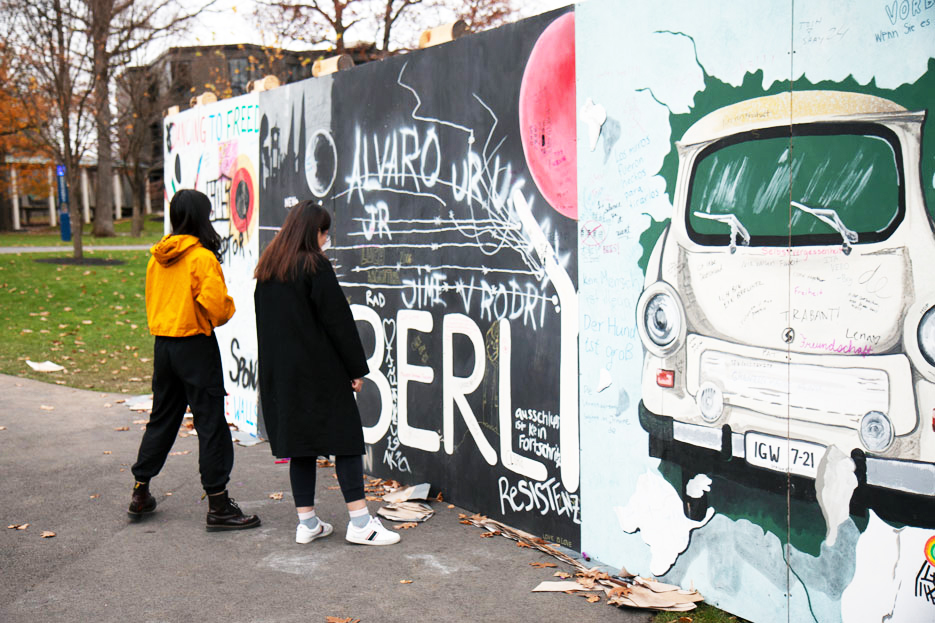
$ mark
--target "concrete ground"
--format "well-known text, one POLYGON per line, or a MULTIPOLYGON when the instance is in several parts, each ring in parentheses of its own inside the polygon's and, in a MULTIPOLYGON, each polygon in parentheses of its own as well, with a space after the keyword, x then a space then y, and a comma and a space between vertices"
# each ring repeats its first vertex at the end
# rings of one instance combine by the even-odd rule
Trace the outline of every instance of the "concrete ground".
POLYGON ((360 619, 362 623, 434 621, 578 621, 649 622, 651 613, 589 603, 579 595, 529 592, 541 581, 552 580, 555 570, 572 571, 559 561, 557 569, 532 567, 529 563, 554 561, 537 551, 521 548, 505 538, 480 538, 481 530, 458 522, 459 509, 434 501, 435 516, 416 528, 402 531, 402 543, 387 547, 354 546, 343 541, 346 514, 340 492, 326 488, 334 484, 333 469, 320 469, 318 514, 335 525, 335 535, 307 545, 294 543, 295 520, 286 465, 275 465, 267 444, 235 448, 235 465, 229 491, 245 511, 259 514, 264 524, 256 530, 210 534, 203 529, 207 502, 202 500, 197 469, 197 437, 178 438, 166 466, 151 486, 160 506, 153 516, 139 523, 129 523, 125 513, 133 480, 129 470, 141 438, 140 421, 148 418, 115 402, 122 396, 78 390, 0 374, 0 452, 0 620, 6 623, 58 621, 218 621, 255 622, 326 621, 326 617, 360 619), (6 529, 7 525, 29 523, 27 530, 6 529), (43 530, 55 532, 54 538, 41 538, 43 530), (281 501, 269 496, 283 491, 281 501))

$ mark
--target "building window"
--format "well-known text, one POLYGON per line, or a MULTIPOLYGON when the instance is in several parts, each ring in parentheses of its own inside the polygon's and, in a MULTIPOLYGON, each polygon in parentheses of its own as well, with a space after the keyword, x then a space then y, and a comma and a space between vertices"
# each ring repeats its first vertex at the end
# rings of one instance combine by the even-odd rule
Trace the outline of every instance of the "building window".
POLYGON ((179 92, 185 91, 189 91, 192 86, 191 61, 172 61, 171 66, 171 77, 172 89, 179 92))
POLYGON ((228 59, 228 66, 232 95, 236 96, 245 93, 247 84, 251 78, 248 63, 248 59, 244 58, 228 59))

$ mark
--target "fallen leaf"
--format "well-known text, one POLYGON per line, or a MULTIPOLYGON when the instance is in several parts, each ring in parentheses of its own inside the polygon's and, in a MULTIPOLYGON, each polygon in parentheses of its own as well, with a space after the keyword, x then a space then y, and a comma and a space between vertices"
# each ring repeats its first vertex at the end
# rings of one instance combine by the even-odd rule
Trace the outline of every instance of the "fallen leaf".
POLYGON ((435 499, 436 499, 437 502, 443 502, 443 496, 441 491, 440 490, 435 499))
POLYGON ((690 623, 694 622, 692 617, 686 617, 688 616, 684 617, 679 617, 677 621, 679 622, 677 623, 690 623))
POLYGON ((571 577, 572 576, 568 573, 561 571, 557 571, 553 574, 555 577, 559 577, 563 579, 567 579, 571 577))
POLYGON ((25 524, 12 524, 7 526, 8 529, 24 530, 28 528, 29 524, 27 523, 25 524))
POLYGON ((104 453, 102 454, 107 455, 111 455, 112 453, 112 451, 106 450, 102 452, 104 453))
POLYGON ((100 497, 100 494, 93 494, 88 497, 91 499, 96 499, 100 497))
MULTIPOLYGON (((633 590, 626 586, 618 586, 608 591, 608 597, 626 596, 633 590)), ((689 618, 687 623, 690 623, 691 623, 691 619, 689 618)), ((685 623, 687 622, 682 621, 681 623, 685 623)))
POLYGON ((126 400, 124 399, 119 399, 115 401, 115 404, 122 404, 126 402, 126 400))
POLYGON ((483 538, 490 538, 499 535, 500 533, 499 531, 495 531, 493 532, 487 532, 481 533, 480 537, 483 538))
POLYGON ((143 424, 147 424, 148 422, 148 420, 141 419, 139 420, 134 420, 132 423, 135 425, 143 424))
POLYGON ((449 504, 447 507, 448 509, 452 509, 456 507, 452 504, 449 504))
MULTIPOLYGON (((169 491, 170 492, 165 492, 165 495, 168 496, 172 496, 173 494, 173 492, 169 491)), ((122 469, 121 471, 123 471, 122 469)))
POLYGON ((400 580, 400 584, 410 584, 414 582, 411 580, 400 580))
POLYGON ((360 619, 353 619, 353 621, 350 617, 342 618, 344 617, 326 616, 326 623, 359 623, 360 619))
POLYGON ((366 501, 382 501, 382 497, 376 496, 365 496, 366 501))
POLYGON ((414 522, 408 522, 398 525, 394 526, 394 529, 398 530, 414 528, 418 526, 418 524, 414 522))
POLYGON ((55 409, 55 407, 50 405, 40 405, 40 409, 48 411, 51 411, 55 409))
POLYGON ((336 485, 332 486, 327 486, 326 488, 329 490, 336 490, 340 489, 340 487, 339 485, 336 485))
POLYGON ((590 603, 596 603, 600 601, 600 597, 597 595, 590 595, 586 597, 586 600, 590 603))
POLYGON ((334 463, 331 461, 327 459, 320 458, 318 459, 317 460, 317 466, 323 468, 330 467, 334 467, 334 463))
POLYGON ((0 431, 7 430, 7 427, 5 426, 0 426, 0 431))
POLYGON ((178 456, 190 454, 191 450, 186 450, 184 451, 178 451, 170 452, 170 456, 178 456))
POLYGON ((271 499, 276 500, 282 500, 284 495, 283 492, 274 492, 276 493, 272 493, 267 496, 271 499))
POLYGON ((115 426, 114 431, 128 431, 130 427, 126 426, 121 426, 123 427, 116 427, 115 426))
POLYGON ((517 543, 517 547, 535 549, 530 545, 522 541, 518 541, 517 543))
POLYGON ((530 562, 529 565, 536 568, 553 568, 557 567, 557 563, 547 562, 530 562))
POLYGON ((56 536, 56 533, 51 531, 42 531, 40 535, 42 539, 43 538, 51 538, 56 536))
POLYGON ((91 320, 82 320, 82 324, 89 325, 93 324, 93 321, 91 320))

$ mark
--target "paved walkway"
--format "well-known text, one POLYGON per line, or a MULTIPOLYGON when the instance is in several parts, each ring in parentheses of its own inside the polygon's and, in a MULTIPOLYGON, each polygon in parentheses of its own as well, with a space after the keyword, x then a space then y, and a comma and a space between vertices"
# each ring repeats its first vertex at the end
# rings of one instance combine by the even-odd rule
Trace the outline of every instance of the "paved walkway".
MULTIPOLYGON (((0 254, 42 253, 53 252, 60 252, 68 254, 72 252, 73 246, 31 246, 9 247, 0 247, 0 254)), ((152 245, 146 244, 137 244, 135 245, 113 245, 91 246, 83 246, 83 251, 87 253, 110 251, 118 251, 149 250, 152 245)))
POLYGON ((574 621, 649 623, 649 613, 589 603, 579 595, 529 592, 541 581, 552 580, 555 570, 572 571, 561 561, 557 568, 533 568, 531 562, 554 562, 551 558, 502 538, 480 538, 481 529, 459 523, 459 509, 433 501, 436 515, 416 528, 403 531, 400 545, 372 548, 345 543, 346 512, 331 468, 319 470, 317 512, 335 525, 335 535, 303 546, 294 543, 295 515, 291 499, 287 466, 275 464, 266 442, 250 447, 235 446, 235 467, 229 489, 245 511, 259 514, 263 523, 259 529, 229 533, 207 533, 204 528, 206 504, 201 498, 197 467, 198 437, 178 438, 164 470, 151 485, 160 506, 151 518, 136 524, 127 523, 126 509, 133 480, 128 467, 134 461, 145 417, 115 402, 122 396, 73 389, 0 374, 0 570, 0 620, 5 623, 65 621, 203 621, 324 622, 327 616, 361 619, 362 623, 574 621), (27 530, 5 529, 8 525, 29 523, 27 530), (40 538, 43 531, 55 532, 54 538, 40 538), (281 501, 269 497, 282 491, 281 501))

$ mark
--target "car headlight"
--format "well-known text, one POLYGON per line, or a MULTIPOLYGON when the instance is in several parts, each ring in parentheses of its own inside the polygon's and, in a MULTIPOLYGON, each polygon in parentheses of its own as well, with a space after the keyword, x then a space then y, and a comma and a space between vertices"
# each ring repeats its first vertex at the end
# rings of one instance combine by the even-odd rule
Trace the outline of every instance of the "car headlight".
POLYGON ((935 366, 935 306, 925 312, 919 324, 917 332, 917 339, 920 351, 924 358, 930 365, 935 366))
POLYGON ((668 346, 678 337, 681 326, 681 316, 680 311, 673 297, 665 292, 660 292, 652 297, 647 303, 644 313, 644 323, 648 337, 658 346, 663 347, 668 346))
POLYGON ((892 425, 886 415, 878 411, 871 411, 864 415, 860 423, 859 435, 862 443, 868 451, 878 453, 887 450, 893 442, 894 437, 892 425))

